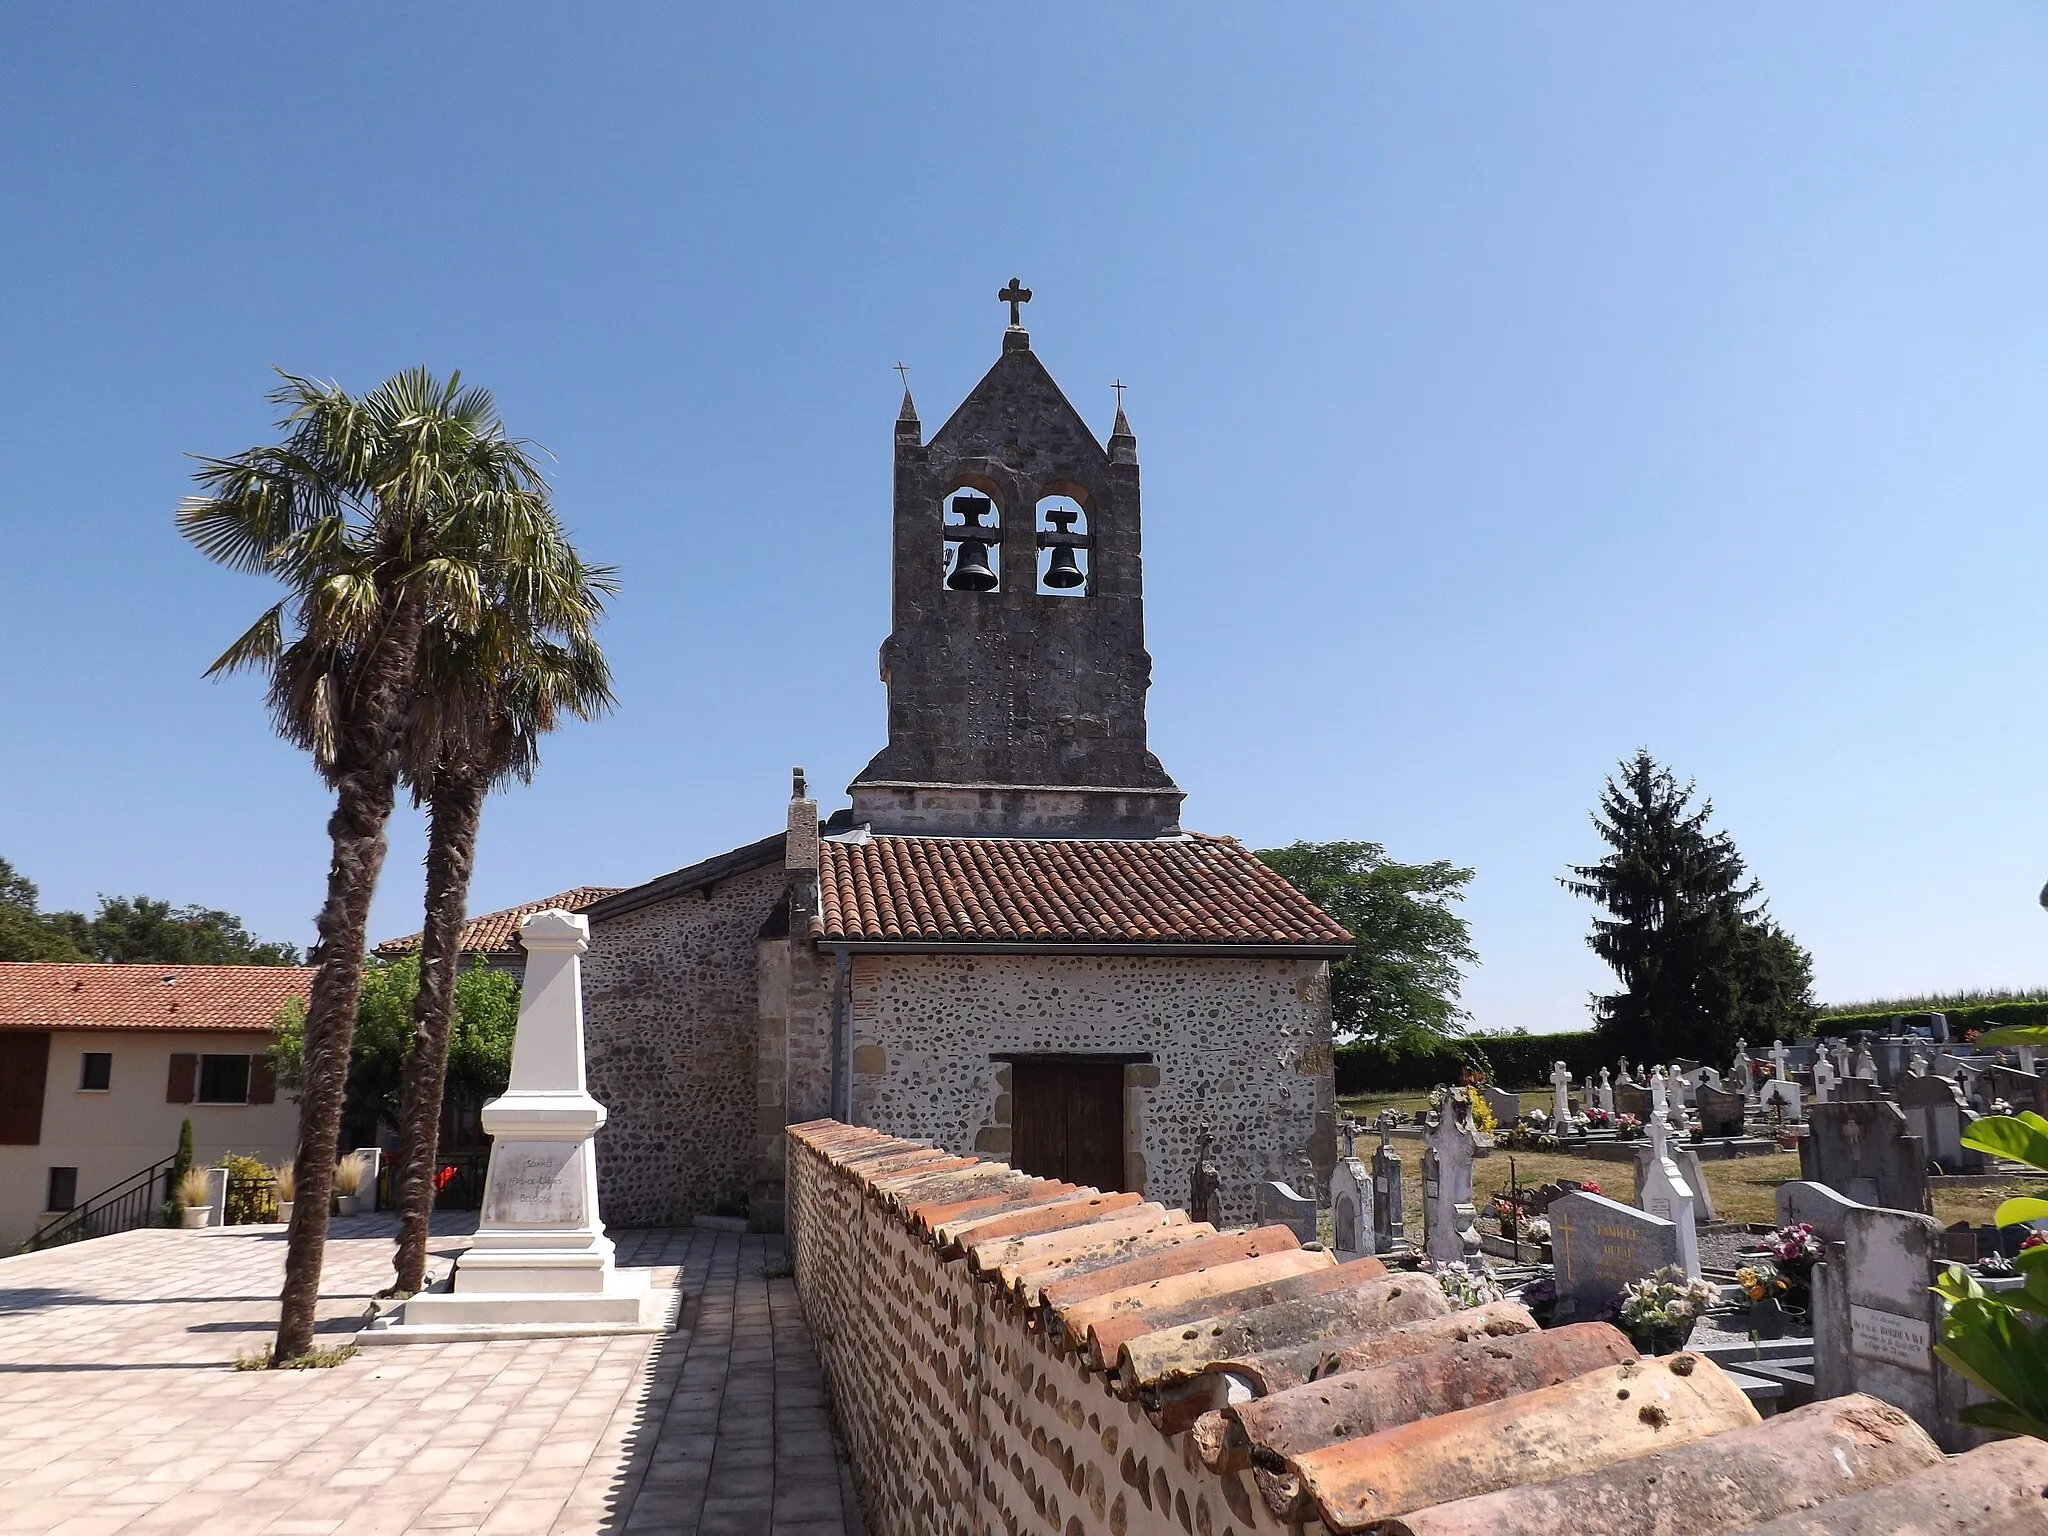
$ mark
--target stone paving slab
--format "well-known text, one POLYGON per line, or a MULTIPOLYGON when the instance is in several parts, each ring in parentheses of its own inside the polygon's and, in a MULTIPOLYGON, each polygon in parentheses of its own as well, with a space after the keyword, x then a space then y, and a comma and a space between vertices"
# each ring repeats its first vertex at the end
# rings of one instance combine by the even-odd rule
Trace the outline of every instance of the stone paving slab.
MULTIPOLYGON (((861 1536, 860 1514, 827 1416, 815 1352, 790 1281, 761 1276, 782 1257, 780 1238, 697 1231, 615 1232, 621 1265, 653 1269, 653 1283, 683 1290, 678 1331, 662 1336, 394 1346, 361 1353, 335 1369, 297 1372, 232 1371, 234 1358, 268 1348, 285 1252, 281 1227, 198 1232, 147 1230, 0 1261, 0 1535, 199 1532, 382 1536, 414 1531, 499 1533, 732 1532, 861 1536)), ((318 1319, 321 1343, 344 1343, 390 1275, 393 1219, 377 1215, 334 1222, 318 1319)), ((460 1249, 473 1218, 454 1213, 435 1218, 436 1267, 460 1249)))

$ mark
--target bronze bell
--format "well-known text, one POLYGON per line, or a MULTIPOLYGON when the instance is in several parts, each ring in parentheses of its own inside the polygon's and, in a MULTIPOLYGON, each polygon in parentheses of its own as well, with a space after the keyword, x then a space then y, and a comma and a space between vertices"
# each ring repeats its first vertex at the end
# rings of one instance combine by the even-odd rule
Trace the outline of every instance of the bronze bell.
POLYGON ((1086 579, 1076 560, 1074 546, 1068 545, 1055 545, 1043 579, 1048 588, 1064 590, 1082 586, 1086 579))
POLYGON ((950 590, 983 592, 995 589, 999 580, 988 564, 988 547, 986 541, 975 539, 961 539, 958 544, 953 567, 946 584, 950 590))

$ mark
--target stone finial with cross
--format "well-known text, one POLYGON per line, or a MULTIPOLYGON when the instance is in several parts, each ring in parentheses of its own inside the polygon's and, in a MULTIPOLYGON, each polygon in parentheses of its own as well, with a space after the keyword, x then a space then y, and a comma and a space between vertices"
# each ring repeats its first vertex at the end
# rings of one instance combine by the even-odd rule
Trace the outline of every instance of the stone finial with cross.
POLYGON ((999 291, 998 296, 999 301, 1007 303, 1010 308, 1010 328, 1021 328, 1021 305, 1030 301, 1032 297, 1032 290, 1022 287, 1020 279, 1013 276, 1006 287, 999 291))

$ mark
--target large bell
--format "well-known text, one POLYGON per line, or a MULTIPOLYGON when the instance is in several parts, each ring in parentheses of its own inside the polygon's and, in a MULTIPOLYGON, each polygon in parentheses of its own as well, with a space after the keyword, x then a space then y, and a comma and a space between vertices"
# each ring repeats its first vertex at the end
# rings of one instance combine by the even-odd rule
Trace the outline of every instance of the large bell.
POLYGON ((1074 547, 1070 545, 1055 545, 1043 579, 1048 588, 1065 590, 1082 586, 1086 579, 1076 560, 1074 547))
POLYGON ((998 584, 997 576, 988 564, 988 547, 985 541, 974 539, 962 539, 958 544, 952 569, 946 584, 950 590, 979 592, 993 590, 998 584))

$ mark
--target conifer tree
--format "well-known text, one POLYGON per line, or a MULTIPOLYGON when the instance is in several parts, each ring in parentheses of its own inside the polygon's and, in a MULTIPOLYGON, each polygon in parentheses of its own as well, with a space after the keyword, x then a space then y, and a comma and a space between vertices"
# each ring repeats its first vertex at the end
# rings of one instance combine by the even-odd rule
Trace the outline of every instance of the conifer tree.
POLYGON ((1564 888, 1598 902, 1609 915, 1596 917, 1587 943, 1614 971, 1622 989, 1594 999, 1594 1015, 1610 1051, 1656 1062, 1682 1056, 1720 1063, 1740 1038, 1755 1043, 1804 1031, 1812 1016, 1810 957, 1773 919, 1730 836, 1711 827, 1712 801, 1694 802, 1695 785, 1680 786, 1672 773, 1641 749, 1606 784, 1593 824, 1611 851, 1596 864, 1574 866, 1564 888))

